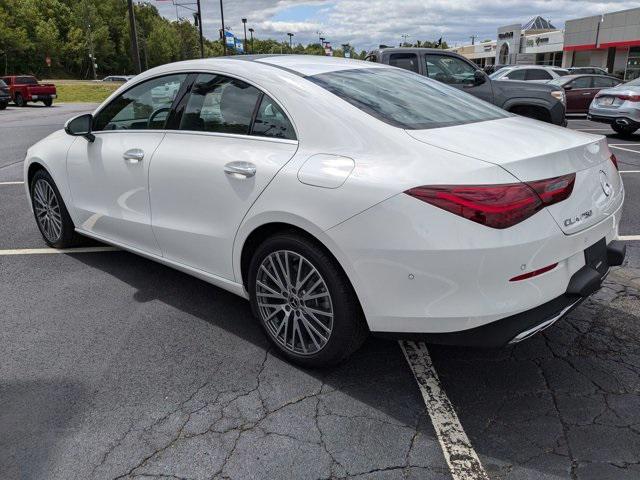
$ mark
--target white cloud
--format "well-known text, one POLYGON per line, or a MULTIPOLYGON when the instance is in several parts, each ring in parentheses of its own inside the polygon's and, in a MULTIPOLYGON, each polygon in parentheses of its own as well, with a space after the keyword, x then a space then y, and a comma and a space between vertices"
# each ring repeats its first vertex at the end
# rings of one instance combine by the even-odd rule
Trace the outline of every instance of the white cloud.
MULTIPOLYGON (((609 1, 597 0, 379 0, 225 0, 225 23, 238 33, 242 31, 241 18, 246 17, 259 38, 285 39, 287 31, 295 33, 294 40, 305 43, 317 40, 319 30, 335 45, 348 42, 360 49, 371 49, 382 43, 390 45, 397 44, 403 34, 409 35, 409 40, 435 40, 442 36, 451 46, 455 43, 468 43, 471 34, 480 39, 494 39, 499 26, 515 23, 524 23, 537 14, 549 19, 560 29, 567 19, 621 10, 640 6, 640 2, 623 0, 609 1), (299 8, 305 5, 315 5, 312 17, 283 21, 276 17, 294 7, 299 8)), ((202 0, 206 35, 210 38, 215 38, 220 27, 219 0, 202 0)), ((175 16, 175 10, 164 2, 161 12, 170 18, 175 16)))

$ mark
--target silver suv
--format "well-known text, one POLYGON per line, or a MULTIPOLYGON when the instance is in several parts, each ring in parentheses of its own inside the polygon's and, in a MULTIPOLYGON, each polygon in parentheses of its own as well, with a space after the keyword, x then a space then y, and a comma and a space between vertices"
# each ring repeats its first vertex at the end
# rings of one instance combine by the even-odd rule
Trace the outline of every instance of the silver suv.
POLYGON ((595 97, 590 106, 587 118, 593 121, 610 124, 612 129, 618 133, 624 135, 630 135, 640 128, 640 78, 631 81, 612 88, 601 90, 595 97))

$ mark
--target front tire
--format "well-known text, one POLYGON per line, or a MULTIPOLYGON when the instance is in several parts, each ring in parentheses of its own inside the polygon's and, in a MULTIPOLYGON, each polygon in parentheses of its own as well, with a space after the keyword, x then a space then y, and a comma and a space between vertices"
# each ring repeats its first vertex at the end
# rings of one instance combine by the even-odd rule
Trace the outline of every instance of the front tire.
POLYGON ((27 104, 26 103, 24 100, 24 99, 20 93, 16 93, 14 101, 15 105, 19 107, 23 107, 27 104))
POLYGON ((5 110, 7 108, 8 104, 7 102, 0 102, 0 110, 5 110))
POLYGON ((612 122, 611 127, 614 131, 622 136, 629 136, 633 134, 637 129, 638 131, 638 127, 624 126, 613 123, 612 122))
POLYGON ((30 189, 32 205, 37 225, 46 243, 50 246, 56 248, 67 248, 75 245, 78 241, 78 236, 75 232, 75 228, 60 194, 51 176, 44 170, 38 170, 31 180, 30 189))
POLYGON ((253 313, 262 325, 271 341, 289 360, 306 367, 317 367, 334 365, 341 362, 358 349, 366 338, 368 331, 358 300, 345 274, 335 260, 320 245, 296 232, 278 234, 265 240, 257 249, 251 261, 248 274, 248 286, 253 313))

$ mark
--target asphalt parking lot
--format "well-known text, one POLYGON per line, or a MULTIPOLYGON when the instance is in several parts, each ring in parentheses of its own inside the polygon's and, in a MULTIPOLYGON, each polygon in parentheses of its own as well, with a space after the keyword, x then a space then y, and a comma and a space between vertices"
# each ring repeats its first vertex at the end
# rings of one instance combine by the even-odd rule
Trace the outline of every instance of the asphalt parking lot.
POLYGON ((509 349, 485 350, 432 346, 416 351, 395 342, 372 339, 348 362, 332 370, 313 371, 291 366, 272 350, 244 300, 174 270, 121 251, 48 255, 27 204, 20 166, 27 147, 63 125, 66 118, 91 109, 89 104, 0 110, 0 472, 1 479, 113 479, 117 478, 244 479, 308 479, 331 478, 388 479, 640 479, 640 218, 640 132, 632 139, 622 139, 605 126, 582 119, 570 119, 569 128, 606 135, 622 170, 627 197, 620 234, 629 239, 626 265, 612 271, 599 292, 547 331, 509 349))

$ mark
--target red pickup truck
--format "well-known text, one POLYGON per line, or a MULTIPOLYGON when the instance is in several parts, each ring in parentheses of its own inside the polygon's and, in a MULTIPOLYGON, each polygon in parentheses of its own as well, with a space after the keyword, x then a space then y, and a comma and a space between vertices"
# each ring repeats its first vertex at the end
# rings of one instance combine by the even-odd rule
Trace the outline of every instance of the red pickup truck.
POLYGON ((27 102, 33 102, 42 101, 46 107, 50 107, 56 97, 56 87, 52 84, 39 84, 36 77, 25 75, 19 76, 6 76, 1 79, 8 85, 10 94, 13 101, 19 107, 25 106, 27 102))

